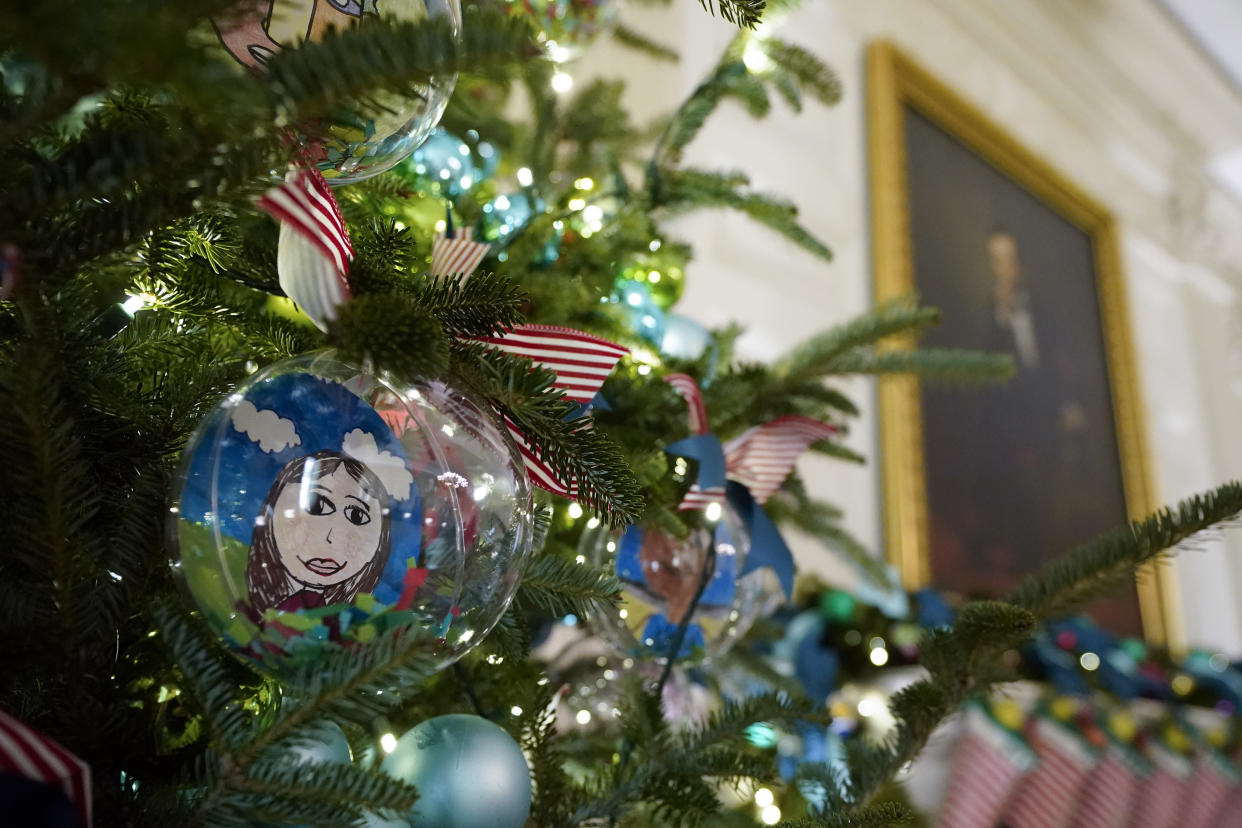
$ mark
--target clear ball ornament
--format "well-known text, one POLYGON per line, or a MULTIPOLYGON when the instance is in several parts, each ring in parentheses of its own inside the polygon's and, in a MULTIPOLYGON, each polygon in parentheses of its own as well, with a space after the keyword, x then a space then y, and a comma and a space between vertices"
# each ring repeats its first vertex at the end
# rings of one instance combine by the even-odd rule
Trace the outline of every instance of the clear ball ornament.
POLYGON ((255 373, 209 413, 187 447, 169 525, 177 555, 172 567, 205 620, 234 652, 278 677, 299 669, 314 669, 328 654, 358 648, 414 627, 437 639, 442 666, 451 662, 484 637, 504 613, 517 588, 521 566, 531 547, 531 490, 519 452, 491 412, 460 391, 435 380, 402 383, 341 361, 329 350, 282 361, 255 373))
MULTIPOLYGON (((416 85, 406 94, 383 92, 367 96, 357 111, 340 113, 312 123, 297 123, 297 133, 307 160, 315 164, 329 182, 335 185, 365 180, 394 166, 420 145, 439 122, 456 82, 456 74, 433 76, 428 82, 416 85)), ((462 18, 459 0, 383 0, 382 6, 374 0, 323 0, 313 3, 294 3, 289 0, 251 0, 238 6, 231 15, 212 20, 220 44, 239 64, 260 72, 268 60, 284 48, 294 48, 304 40, 318 40, 329 30, 351 27, 365 16, 379 13, 402 22, 438 18, 450 21, 454 32, 460 31, 462 18)))
POLYGON ((554 62, 561 63, 575 59, 603 32, 615 25, 618 8, 618 0, 506 0, 510 14, 529 16, 539 30, 539 39, 543 44, 547 55, 554 62))
POLYGON ((743 574, 751 540, 739 515, 726 503, 717 521, 706 520, 685 539, 678 539, 658 531, 631 526, 617 533, 600 526, 584 530, 579 551, 595 565, 613 570, 622 582, 622 599, 615 609, 605 610, 593 619, 602 637, 623 654, 665 661, 672 651, 677 630, 701 587, 702 592, 674 658, 679 661, 699 661, 724 654, 748 631, 773 593, 767 568, 743 574))

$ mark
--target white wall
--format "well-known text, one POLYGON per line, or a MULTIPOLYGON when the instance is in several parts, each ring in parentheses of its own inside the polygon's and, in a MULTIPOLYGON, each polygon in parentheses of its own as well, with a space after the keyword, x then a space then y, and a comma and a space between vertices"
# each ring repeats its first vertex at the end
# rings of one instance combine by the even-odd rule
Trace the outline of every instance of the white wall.
MULTIPOLYGON (((866 45, 877 37, 891 40, 1118 214, 1159 498, 1170 501, 1242 473, 1242 314, 1238 296, 1242 276, 1232 263, 1242 263, 1242 206, 1223 194, 1206 172, 1213 159, 1242 147, 1242 98, 1155 6, 1131 0, 819 0, 775 23, 776 33, 814 50, 839 73, 846 89, 843 101, 830 110, 811 103, 797 116, 778 101, 767 121, 754 122, 738 107, 726 103, 687 154, 687 163, 748 171, 756 187, 789 196, 802 208, 805 225, 835 250, 835 261, 828 266, 738 215, 716 211, 680 219, 673 229, 696 246, 680 311, 710 326, 738 319, 750 329, 739 345, 744 357, 769 360, 809 335, 864 311, 871 299, 863 60, 866 45)), ((678 0, 670 9, 624 8, 621 16, 631 25, 682 50, 680 65, 658 64, 606 43, 570 70, 577 76, 623 74, 631 83, 626 103, 640 120, 667 111, 692 90, 733 32, 728 24, 708 18, 693 0, 678 0)), ((1189 641, 1242 654, 1242 531, 1208 541, 1177 559, 1189 641)), ((799 466, 819 494, 847 509, 849 528, 879 552, 882 546, 877 463, 861 468, 813 457, 799 466)), ((848 586, 855 578, 848 568, 806 538, 791 538, 800 566, 848 586)), ((877 450, 872 383, 857 380, 847 388, 864 410, 849 443, 872 458, 877 450)))

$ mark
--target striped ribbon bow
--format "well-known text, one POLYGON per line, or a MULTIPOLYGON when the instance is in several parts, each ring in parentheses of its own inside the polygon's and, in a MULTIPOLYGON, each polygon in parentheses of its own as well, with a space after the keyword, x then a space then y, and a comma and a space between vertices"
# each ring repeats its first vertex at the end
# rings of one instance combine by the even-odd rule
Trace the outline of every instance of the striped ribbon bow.
MULTIPOLYGON (((337 308, 351 297, 347 276, 353 252, 339 207, 322 175, 314 168, 292 167, 284 182, 255 201, 258 207, 282 222, 277 262, 281 287, 322 330, 337 316, 337 308)), ((557 375, 553 386, 565 392, 567 398, 583 405, 590 403, 615 365, 629 350, 606 340, 569 328, 522 325, 498 337, 471 338, 528 359, 557 375)), ((445 232, 437 234, 433 243, 431 275, 468 278, 487 253, 490 245, 474 241, 470 228, 454 230, 449 224, 445 232)), ((505 417, 505 424, 520 449, 532 483, 560 496, 577 497, 576 480, 561 480, 512 421, 505 417)))
POLYGON ((88 828, 92 824, 91 773, 89 765, 55 742, 5 712, 0 710, 0 772, 14 774, 61 789, 66 795, 79 817, 80 824, 88 828))
MULTIPOLYGON (((618 361, 629 353, 629 349, 606 340, 574 329, 552 326, 526 325, 517 327, 499 337, 472 337, 473 341, 485 343, 509 354, 530 359, 536 364, 556 374, 553 386, 563 391, 567 399, 586 407, 593 400, 607 377, 618 361)), ((516 425, 506 417, 505 424, 521 451, 532 483, 558 495, 572 498, 577 496, 576 480, 561 480, 533 449, 526 437, 516 425)), ((589 421, 584 421, 582 428, 589 428, 589 421)))
POLYGON ((322 174, 314 167, 292 165, 283 183, 270 189, 255 201, 256 206, 280 222, 277 264, 280 286, 321 330, 326 330, 328 322, 336 318, 338 307, 349 299, 351 294, 347 278, 349 266, 354 254, 339 206, 322 174))
POLYGON ((770 568, 777 574, 787 595, 791 594, 794 568, 792 554, 762 507, 792 471, 797 458, 813 443, 829 438, 837 433, 836 427, 809 417, 787 415, 750 429, 722 446, 718 438, 710 432, 707 414, 697 382, 686 374, 670 374, 665 379, 686 401, 692 435, 665 447, 666 453, 695 459, 699 462, 698 476, 679 506, 680 510, 706 509, 712 503, 728 502, 738 514, 750 534, 751 545, 742 574, 764 567, 770 568))

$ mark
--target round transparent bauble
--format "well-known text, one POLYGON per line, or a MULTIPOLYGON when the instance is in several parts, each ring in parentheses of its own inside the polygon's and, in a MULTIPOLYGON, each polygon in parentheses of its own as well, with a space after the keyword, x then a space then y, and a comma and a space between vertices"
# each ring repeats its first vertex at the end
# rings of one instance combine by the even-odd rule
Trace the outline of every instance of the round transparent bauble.
POLYGON ((550 59, 558 63, 576 59, 599 35, 613 26, 617 19, 618 0, 507 0, 507 6, 511 14, 528 16, 539 30, 538 37, 550 59))
POLYGON ((632 526, 616 533, 601 525, 584 531, 579 551, 593 564, 614 571, 623 584, 621 600, 615 609, 601 611, 593 620, 602 637, 624 655, 664 661, 672 654, 676 661, 699 662, 725 653, 747 632, 764 607, 765 597, 771 594, 769 570, 763 569, 744 574, 750 539, 743 523, 731 506, 725 505, 718 521, 703 520, 703 526, 693 529, 686 539, 678 539, 658 531, 632 526), (690 617, 682 643, 673 654, 676 632, 704 581, 702 595, 690 617))
MULTIPOLYGON (((360 96, 354 109, 313 121, 295 124, 304 155, 334 185, 364 180, 391 168, 418 147, 438 123, 456 82, 456 74, 432 76, 428 82, 416 84, 405 93, 381 91, 360 96)), ((417 21, 430 18, 449 20, 455 33, 461 30, 460 0, 352 0, 323 0, 313 3, 290 3, 285 0, 255 0, 239 5, 232 14, 212 20, 220 44, 233 59, 251 70, 262 71, 267 61, 282 49, 293 48, 305 40, 318 41, 328 30, 348 28, 370 15, 380 14, 398 21, 417 21)))
POLYGON ((495 625, 514 596, 522 564, 531 549, 532 496, 521 457, 513 441, 488 410, 457 389, 436 381, 398 382, 343 361, 328 350, 281 361, 252 375, 207 415, 185 451, 169 524, 177 554, 171 566, 206 622, 236 654, 279 678, 316 669, 328 657, 343 650, 354 651, 411 629, 425 633, 444 666, 459 657, 495 625))

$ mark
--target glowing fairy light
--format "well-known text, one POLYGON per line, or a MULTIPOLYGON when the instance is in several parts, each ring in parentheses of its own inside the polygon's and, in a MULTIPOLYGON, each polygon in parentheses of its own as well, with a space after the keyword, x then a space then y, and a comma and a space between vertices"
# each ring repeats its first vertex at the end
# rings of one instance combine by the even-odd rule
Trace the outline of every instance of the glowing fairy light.
POLYGON ((748 70, 753 73, 761 73, 767 70, 771 65, 771 61, 763 50, 762 46, 756 41, 752 41, 746 48, 743 55, 743 62, 748 70))
POLYGON ((391 732, 382 735, 380 739, 380 745, 385 754, 391 754, 397 746, 397 737, 391 732))
POLYGON ((567 511, 570 518, 576 520, 582 517, 584 513, 581 506, 577 502, 569 504, 567 511))
POLYGON ((517 170, 516 175, 519 184, 524 187, 532 186, 533 181, 533 175, 531 170, 525 166, 517 170))
POLYGON ((557 71, 553 76, 551 80, 551 86, 554 91, 560 94, 568 93, 573 88, 573 78, 568 74, 563 72, 557 71))

